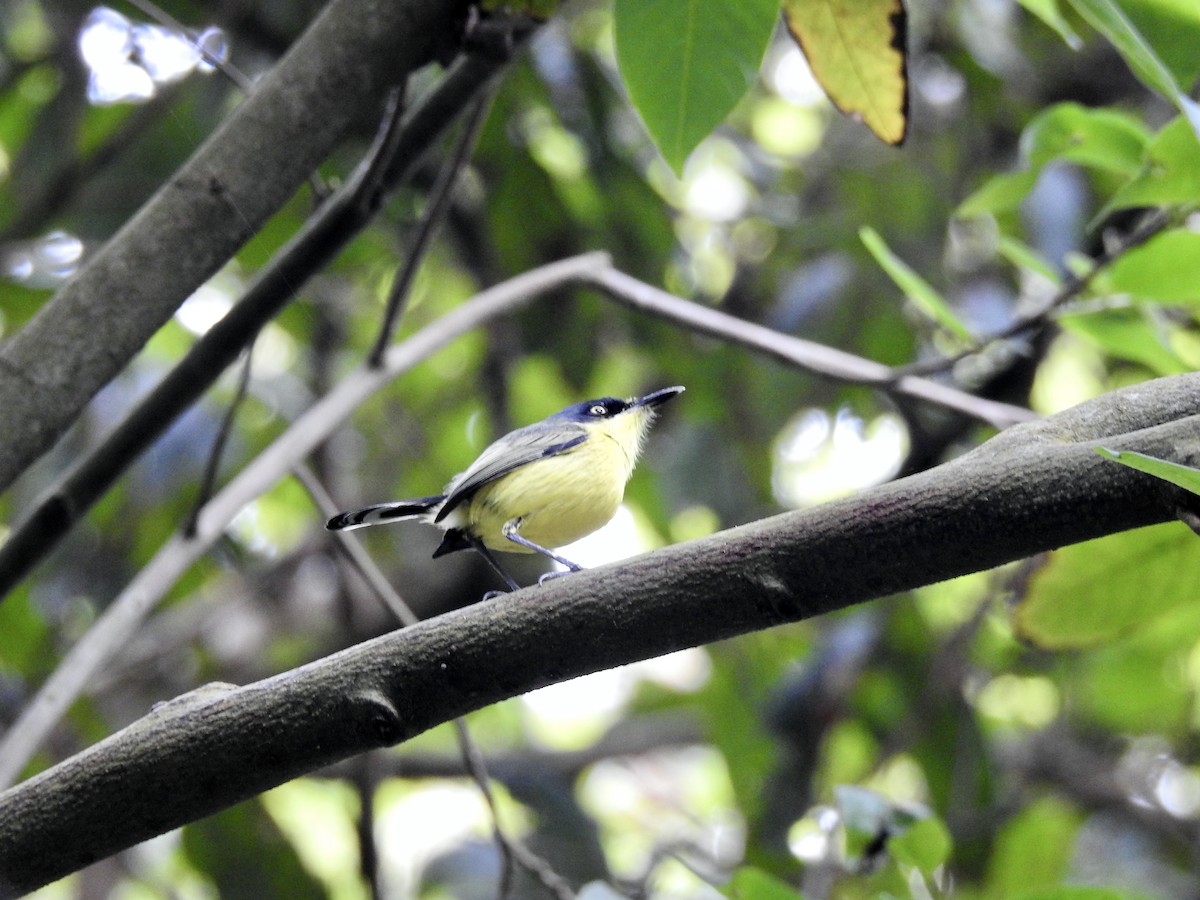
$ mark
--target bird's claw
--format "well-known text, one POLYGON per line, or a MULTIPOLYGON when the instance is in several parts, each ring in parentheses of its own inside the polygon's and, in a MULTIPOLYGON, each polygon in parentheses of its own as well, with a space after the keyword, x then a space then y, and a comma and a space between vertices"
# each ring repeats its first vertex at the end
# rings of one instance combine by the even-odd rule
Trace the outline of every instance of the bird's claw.
POLYGON ((555 579, 579 570, 578 568, 564 571, 560 571, 558 570, 545 573, 538 578, 538 582, 539 586, 544 585, 547 581, 555 579))
POLYGON ((481 602, 484 602, 496 599, 498 597, 505 595, 509 591, 501 590, 492 590, 485 593, 481 599, 481 602))

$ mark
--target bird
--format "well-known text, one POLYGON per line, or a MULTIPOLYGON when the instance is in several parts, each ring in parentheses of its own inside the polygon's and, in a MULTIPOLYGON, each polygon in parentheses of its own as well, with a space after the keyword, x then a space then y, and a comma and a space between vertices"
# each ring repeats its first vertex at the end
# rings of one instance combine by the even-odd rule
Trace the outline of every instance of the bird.
POLYGON ((441 528, 445 534, 432 558, 468 548, 477 551, 514 592, 521 587, 501 567, 492 551, 541 554, 576 572, 582 568, 551 549, 567 545, 600 529, 616 513, 650 427, 660 406, 686 389, 674 385, 643 396, 623 399, 606 397, 576 403, 540 421, 512 431, 489 445, 468 468, 450 480, 441 494, 377 504, 338 514, 327 521, 326 529, 337 532, 416 518, 441 528))

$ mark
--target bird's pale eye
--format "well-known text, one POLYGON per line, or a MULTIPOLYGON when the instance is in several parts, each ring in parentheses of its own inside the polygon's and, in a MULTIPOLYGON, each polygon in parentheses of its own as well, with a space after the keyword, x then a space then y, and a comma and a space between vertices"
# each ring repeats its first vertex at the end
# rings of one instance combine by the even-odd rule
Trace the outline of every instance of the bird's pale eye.
POLYGON ((607 415, 607 411, 606 407, 600 404, 595 404, 589 408, 589 414, 593 416, 600 417, 607 415))

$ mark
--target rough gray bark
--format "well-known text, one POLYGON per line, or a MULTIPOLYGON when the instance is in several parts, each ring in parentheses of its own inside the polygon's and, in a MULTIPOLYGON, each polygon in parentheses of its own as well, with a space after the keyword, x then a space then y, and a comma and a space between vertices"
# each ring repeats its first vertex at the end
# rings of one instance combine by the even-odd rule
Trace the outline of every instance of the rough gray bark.
POLYGON ((1013 427, 955 462, 812 510, 782 515, 610 566, 582 572, 422 623, 246 687, 214 686, 181 697, 88 750, 0 795, 0 889, 29 890, 161 832, 205 816, 301 774, 369 749, 394 744, 459 715, 556 681, 684 648, 798 620, 1117 531, 1170 520, 1196 498, 1096 455, 1094 446, 1134 450, 1193 464, 1200 458, 1200 373, 1129 387, 1041 422, 1013 427))
POLYGON ((292 194, 347 133, 354 121, 378 106, 381 97, 408 72, 425 64, 444 42, 453 38, 454 19, 467 6, 463 0, 333 0, 254 92, 173 177, 27 324, 0 349, 0 491, 61 435, 92 396, 120 370, 191 293, 213 274, 292 194))

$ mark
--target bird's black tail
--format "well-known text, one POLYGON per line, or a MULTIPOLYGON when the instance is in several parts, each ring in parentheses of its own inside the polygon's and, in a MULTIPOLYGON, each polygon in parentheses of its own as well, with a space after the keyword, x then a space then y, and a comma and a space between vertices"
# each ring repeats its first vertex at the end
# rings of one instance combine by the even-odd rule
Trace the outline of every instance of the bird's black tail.
POLYGON ((326 529, 332 531, 350 530, 420 516, 435 508, 446 498, 443 494, 429 497, 378 504, 352 511, 341 513, 327 521, 326 529))

